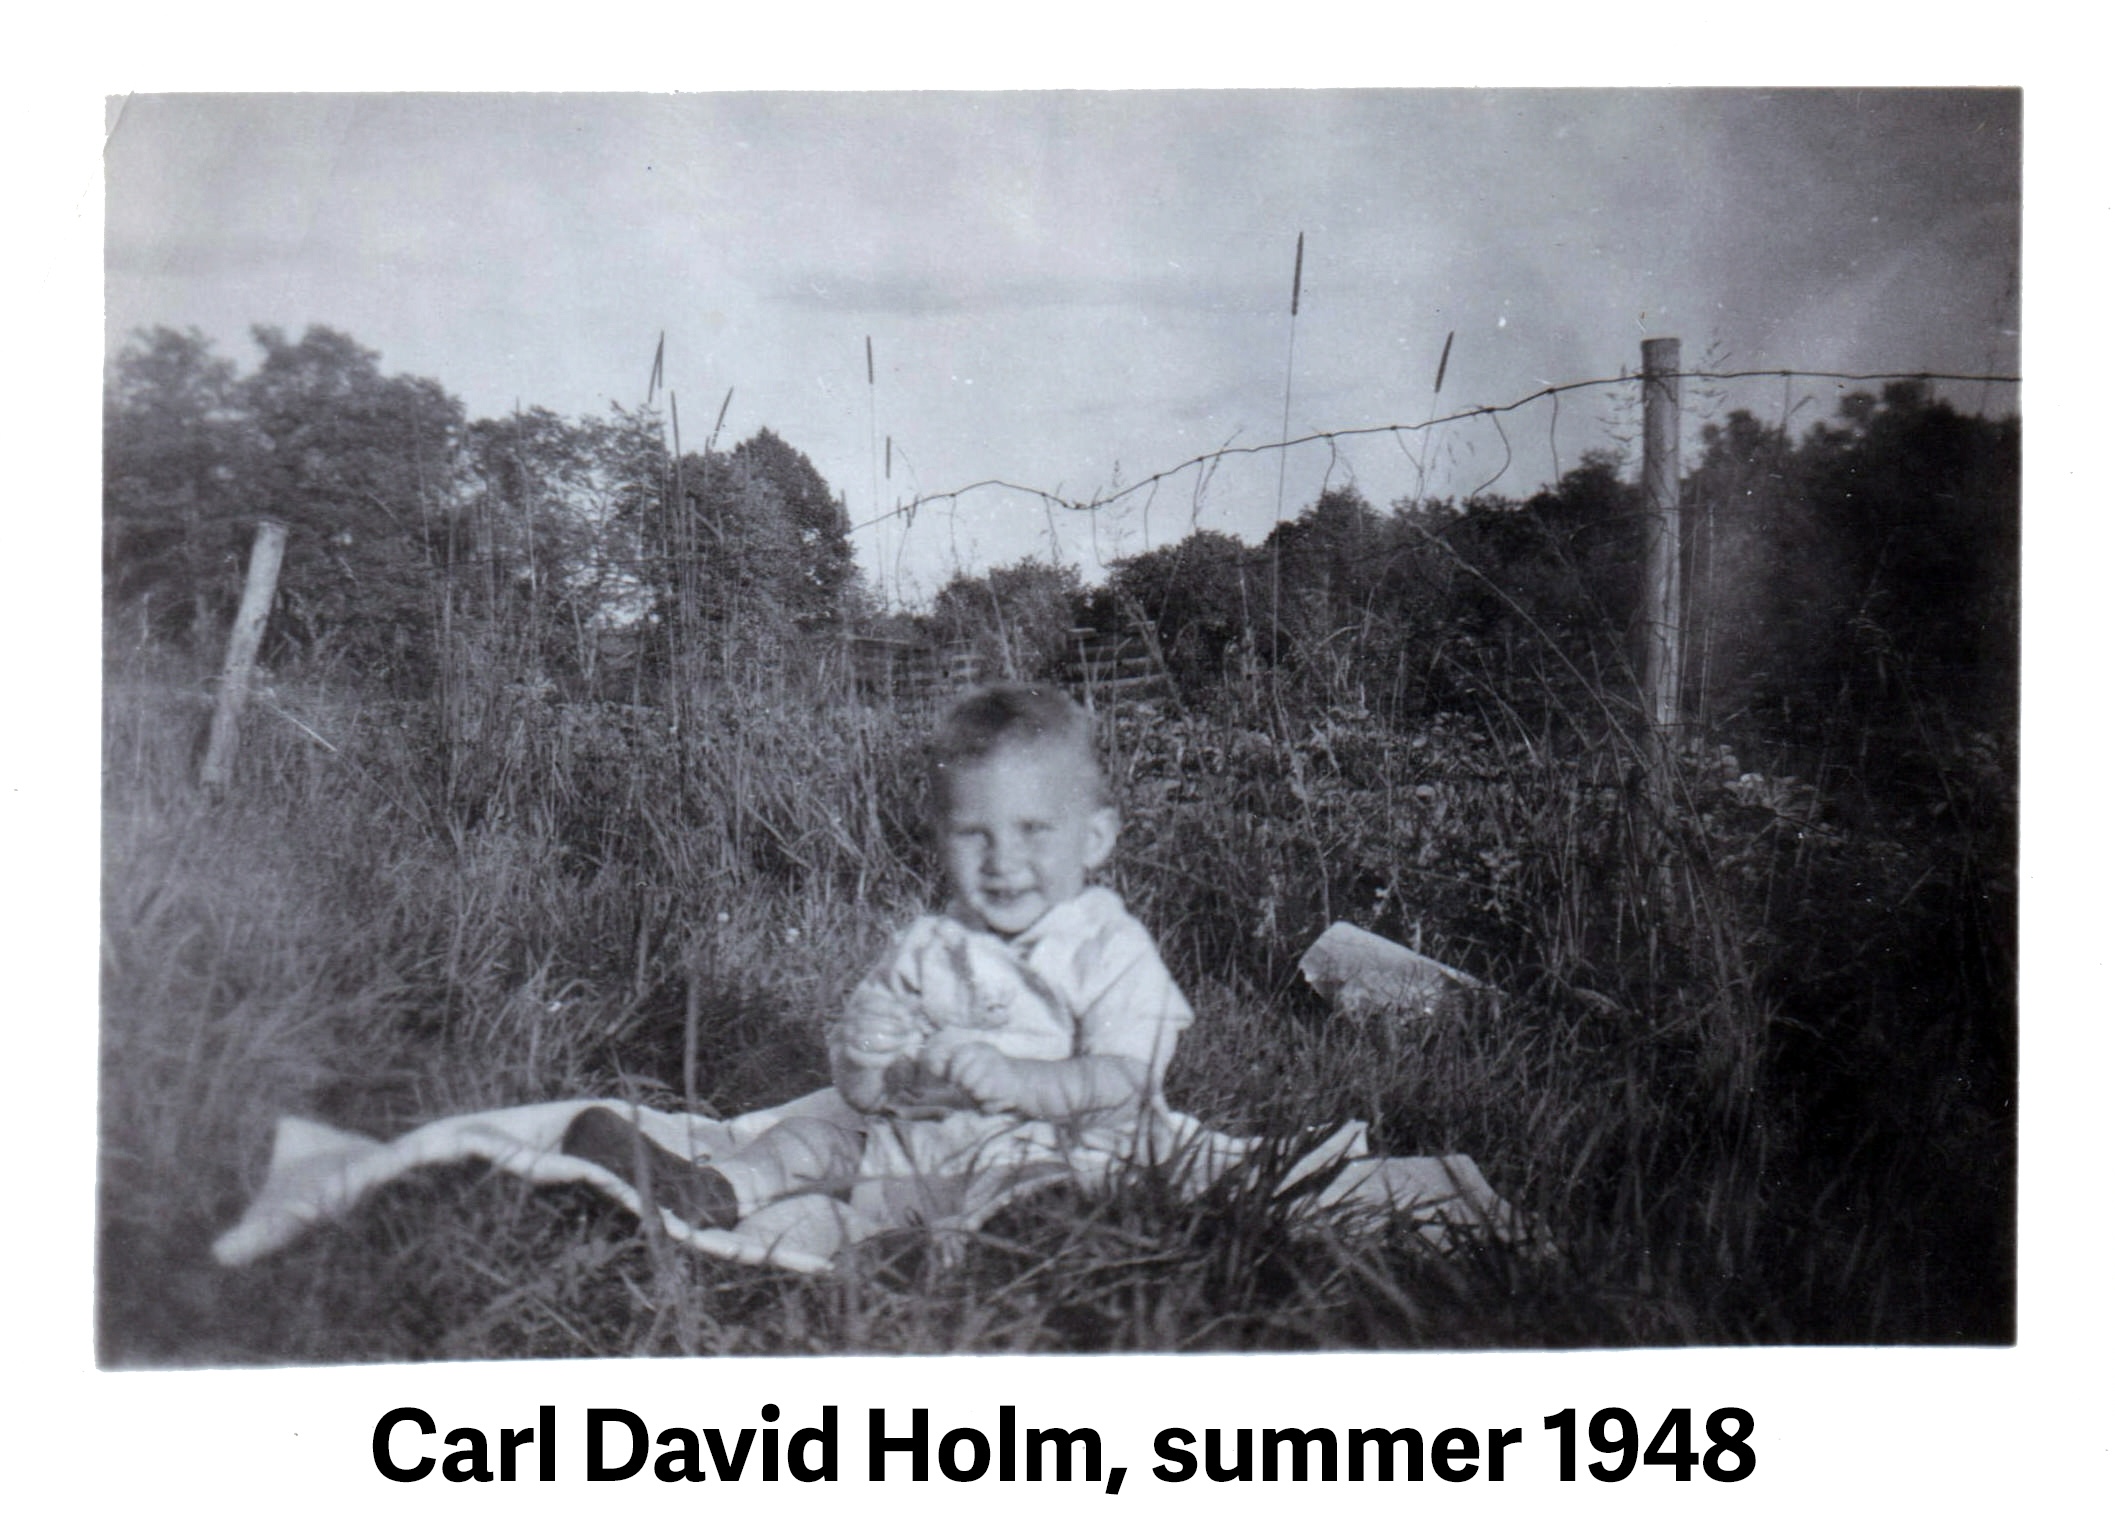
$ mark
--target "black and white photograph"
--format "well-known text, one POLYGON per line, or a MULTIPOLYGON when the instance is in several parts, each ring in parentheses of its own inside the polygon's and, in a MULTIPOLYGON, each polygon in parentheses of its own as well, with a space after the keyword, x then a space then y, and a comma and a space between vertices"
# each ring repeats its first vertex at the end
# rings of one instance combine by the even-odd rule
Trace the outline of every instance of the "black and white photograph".
POLYGON ((2018 1330, 2023 92, 2004 88, 1717 88, 131 94, 109 99, 104 157, 100 857, 94 1359, 106 1371, 649 1357, 2013 1346, 2018 1330))

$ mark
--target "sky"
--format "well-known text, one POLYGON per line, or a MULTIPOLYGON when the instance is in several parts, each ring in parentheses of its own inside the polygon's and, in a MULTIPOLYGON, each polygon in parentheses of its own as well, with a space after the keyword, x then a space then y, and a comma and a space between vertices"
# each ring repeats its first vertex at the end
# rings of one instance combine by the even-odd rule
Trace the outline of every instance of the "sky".
MULTIPOLYGON (((658 336, 687 447, 697 447, 731 387, 723 444, 770 426, 845 493, 864 570, 892 602, 918 603, 954 573, 1054 553, 1095 576, 1108 560, 1209 526, 1254 540, 1329 484, 1353 484, 1378 505, 1407 494, 1526 493, 1624 433, 1627 387, 1573 392, 1492 420, 1283 451, 1267 450, 1180 474, 1094 514, 1059 512, 1031 493, 989 486, 903 512, 910 501, 994 479, 1080 501, 1218 448, 1427 418, 1637 368, 1643 337, 1678 336, 1690 368, 2017 372, 2021 97, 2006 91, 1315 90, 933 93, 138 95, 112 98, 106 165, 106 356, 143 325, 196 326, 247 369, 251 324, 336 327, 381 354, 384 370, 434 377, 481 417, 536 405, 574 416, 643 401, 658 336), (1290 315, 1296 239, 1304 239, 1299 314, 1290 315), (1450 332, 1444 389, 1432 386, 1450 332)), ((1690 389, 1690 427, 1735 405, 1804 425, 1834 407, 1836 383, 1774 380, 1690 389)), ((1961 405, 2011 410, 2011 388, 1954 387, 1961 405)))

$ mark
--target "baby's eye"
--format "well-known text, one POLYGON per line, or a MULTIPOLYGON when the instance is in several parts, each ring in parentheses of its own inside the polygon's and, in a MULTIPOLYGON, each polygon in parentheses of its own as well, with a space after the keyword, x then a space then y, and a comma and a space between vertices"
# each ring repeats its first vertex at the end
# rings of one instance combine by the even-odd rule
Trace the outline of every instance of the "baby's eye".
POLYGON ((1040 836, 1050 834, 1056 827, 1053 822, 1042 820, 1031 820, 1023 823, 1022 828, 1023 833, 1032 836, 1040 836))

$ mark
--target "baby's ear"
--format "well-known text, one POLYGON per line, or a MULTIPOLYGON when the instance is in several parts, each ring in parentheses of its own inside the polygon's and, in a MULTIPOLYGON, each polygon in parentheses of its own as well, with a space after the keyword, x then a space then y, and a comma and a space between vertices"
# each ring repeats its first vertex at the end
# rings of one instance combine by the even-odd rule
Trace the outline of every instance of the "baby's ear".
POLYGON ((1084 863, 1088 870, 1095 870, 1104 864, 1113 852, 1120 829, 1120 815, 1114 806, 1104 805, 1093 810, 1088 818, 1085 842, 1084 863))

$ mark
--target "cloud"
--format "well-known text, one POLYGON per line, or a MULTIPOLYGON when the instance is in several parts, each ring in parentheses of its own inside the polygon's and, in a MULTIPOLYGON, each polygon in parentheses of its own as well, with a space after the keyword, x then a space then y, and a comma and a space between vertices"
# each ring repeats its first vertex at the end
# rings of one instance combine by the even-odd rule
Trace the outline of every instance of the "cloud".
POLYGON ((1128 311, 1221 311, 1253 295, 1217 288, 1179 270, 1156 276, 1044 275, 966 278, 933 270, 813 270, 781 278, 766 289, 768 299, 798 308, 834 313, 922 317, 1045 310, 1110 308, 1128 311))

